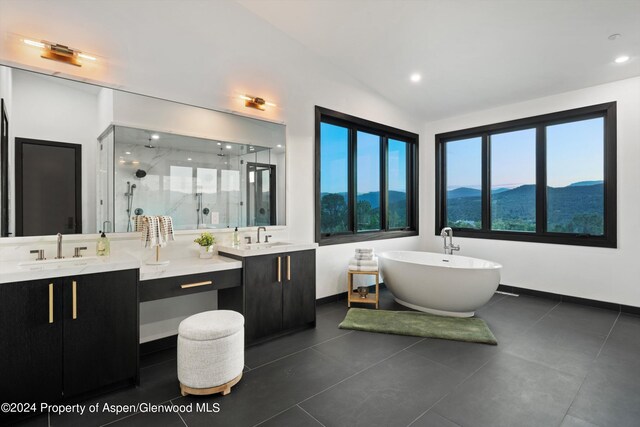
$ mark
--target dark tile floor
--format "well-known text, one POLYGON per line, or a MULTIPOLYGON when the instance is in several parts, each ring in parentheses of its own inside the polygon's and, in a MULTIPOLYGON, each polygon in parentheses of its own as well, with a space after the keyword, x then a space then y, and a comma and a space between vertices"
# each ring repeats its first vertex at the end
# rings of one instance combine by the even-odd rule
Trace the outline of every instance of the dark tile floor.
MULTIPOLYGON (((640 317, 599 309, 528 296, 513 297, 496 294, 489 304, 478 311, 478 316, 486 320, 499 341, 497 346, 339 330, 337 326, 347 311, 345 301, 318 306, 317 327, 247 349, 245 376, 227 397, 180 397, 176 376, 175 349, 142 360, 141 387, 115 392, 88 403, 131 404, 142 402, 157 404, 192 405, 192 410, 173 413, 110 414, 103 412, 81 416, 52 416, 33 419, 24 425, 45 426, 215 426, 420 426, 467 427, 636 426, 640 423, 640 317), (210 409, 219 404, 219 412, 196 411, 196 405, 206 405, 210 409)), ((401 309, 388 292, 383 291, 381 309, 401 309)))

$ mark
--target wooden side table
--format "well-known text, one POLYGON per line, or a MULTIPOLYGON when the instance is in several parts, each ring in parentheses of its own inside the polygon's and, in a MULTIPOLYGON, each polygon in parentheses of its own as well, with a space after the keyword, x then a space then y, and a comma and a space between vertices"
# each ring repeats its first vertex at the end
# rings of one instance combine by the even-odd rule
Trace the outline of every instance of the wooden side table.
POLYGON ((351 307, 351 302, 358 303, 371 304, 375 304, 376 310, 379 306, 379 271, 360 271, 348 270, 348 307, 351 307), (356 290, 354 293, 353 286, 353 275, 371 275, 375 276, 375 295, 369 293, 366 298, 362 298, 356 290))

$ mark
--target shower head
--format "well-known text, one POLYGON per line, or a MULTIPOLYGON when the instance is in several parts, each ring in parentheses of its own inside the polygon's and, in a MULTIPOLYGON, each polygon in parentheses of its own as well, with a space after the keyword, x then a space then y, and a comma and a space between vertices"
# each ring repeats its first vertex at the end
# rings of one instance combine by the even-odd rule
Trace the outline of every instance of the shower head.
POLYGON ((137 184, 132 184, 131 187, 131 189, 137 188, 136 185, 137 184))
POLYGON ((147 174, 147 172, 145 170, 139 169, 135 172, 135 176, 138 178, 144 178, 147 174))

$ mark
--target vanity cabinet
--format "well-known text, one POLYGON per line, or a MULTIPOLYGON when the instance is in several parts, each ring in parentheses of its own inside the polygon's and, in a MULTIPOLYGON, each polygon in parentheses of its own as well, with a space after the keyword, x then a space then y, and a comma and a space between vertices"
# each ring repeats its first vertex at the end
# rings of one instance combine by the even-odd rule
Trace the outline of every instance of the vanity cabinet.
POLYGON ((0 352, 0 402, 51 402, 78 395, 120 382, 137 379, 138 365, 138 269, 51 279, 0 284, 0 344, 3 348, 0 352))
POLYGON ((243 258, 244 266, 245 320, 245 332, 247 344, 251 344, 270 336, 276 335, 288 331, 315 325, 315 250, 300 251, 247 257, 243 258))

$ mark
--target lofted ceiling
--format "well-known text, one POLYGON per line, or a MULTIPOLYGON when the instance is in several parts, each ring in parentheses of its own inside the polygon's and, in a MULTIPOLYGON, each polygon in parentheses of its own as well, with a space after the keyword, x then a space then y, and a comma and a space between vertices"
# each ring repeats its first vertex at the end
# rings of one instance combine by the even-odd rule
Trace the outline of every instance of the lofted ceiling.
POLYGON ((640 0, 453 0, 237 0, 247 9, 390 101, 427 121, 610 82, 640 75, 640 0), (632 57, 626 64, 616 64, 613 59, 622 54, 632 57), (409 76, 417 71, 423 78, 418 84, 410 82, 409 76), (608 37, 615 32, 623 36, 611 42, 608 37))
POLYGON ((640 0, 164 0, 136 0, 117 2, 110 0, 55 0, 56 7, 48 8, 51 0, 0 0, 0 63, 15 64, 42 71, 201 106, 236 111, 273 120, 292 120, 305 105, 358 105, 363 110, 374 109, 383 119, 388 110, 378 102, 381 98, 402 109, 411 120, 430 121, 640 75, 640 0), (44 60, 23 44, 16 35, 67 43, 102 57, 96 66, 79 68, 44 60), (277 103, 279 107, 258 113, 245 109, 238 94, 255 94, 277 103), (614 57, 625 54, 632 58, 625 64, 614 64, 614 57), (423 79, 415 85, 408 77, 417 71, 423 79), (611 42, 608 37, 616 32, 623 36, 611 42))

